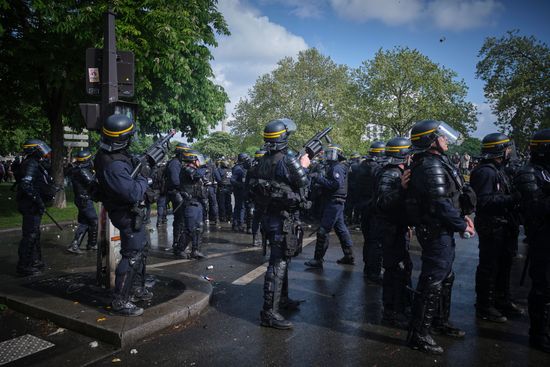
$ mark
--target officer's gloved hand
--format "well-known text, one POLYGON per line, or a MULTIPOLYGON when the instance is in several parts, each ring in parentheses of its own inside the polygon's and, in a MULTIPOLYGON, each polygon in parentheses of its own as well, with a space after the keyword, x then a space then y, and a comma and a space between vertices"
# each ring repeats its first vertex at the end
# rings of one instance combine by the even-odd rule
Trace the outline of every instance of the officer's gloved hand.
POLYGON ((144 162, 143 162, 141 166, 140 173, 143 177, 150 179, 150 178, 152 174, 152 169, 148 163, 144 162))

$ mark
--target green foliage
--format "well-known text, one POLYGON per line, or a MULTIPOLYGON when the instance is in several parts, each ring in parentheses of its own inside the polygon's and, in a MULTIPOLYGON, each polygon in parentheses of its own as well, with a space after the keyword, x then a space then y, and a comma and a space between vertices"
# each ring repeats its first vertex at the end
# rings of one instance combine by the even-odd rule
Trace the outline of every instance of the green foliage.
POLYGON ((238 139, 234 136, 222 131, 216 131, 204 138, 193 144, 193 148, 209 156, 213 159, 217 159, 223 156, 226 157, 235 157, 239 152, 239 146, 238 139))
POLYGON ((466 152, 471 156, 479 156, 481 152, 481 140, 473 137, 467 137, 462 144, 458 145, 450 145, 448 153, 449 156, 457 152, 461 155, 466 152))
POLYGON ((474 130, 476 115, 475 107, 472 103, 464 101, 467 94, 467 87, 463 81, 456 81, 457 74, 453 71, 436 64, 418 51, 413 49, 397 47, 392 50, 384 50, 380 49, 372 60, 364 61, 362 65, 353 72, 355 88, 358 102, 365 115, 364 121, 383 125, 389 128, 393 134, 406 136, 414 123, 419 120, 428 119, 444 120, 463 133, 474 130))
POLYGON ((533 132, 540 128, 550 127, 550 50, 546 44, 532 37, 520 36, 518 31, 509 31, 506 35, 500 38, 490 37, 486 39, 478 55, 482 59, 477 64, 476 76, 486 82, 484 89, 485 97, 489 100, 493 112, 497 117, 497 123, 505 132, 509 133, 519 147, 525 148, 529 139, 533 132))
POLYGON ((269 74, 261 76, 249 93, 248 98, 240 101, 237 105, 234 115, 234 119, 230 124, 233 133, 237 135, 242 143, 242 147, 257 146, 262 145, 262 132, 266 123, 273 119, 285 117, 292 119, 298 124, 298 130, 292 140, 293 145, 298 146, 308 140, 314 133, 327 126, 335 126, 331 136, 338 142, 344 145, 356 144, 360 142, 360 134, 354 134, 353 125, 348 113, 354 101, 349 98, 351 84, 347 67, 335 63, 328 57, 322 55, 318 50, 313 48, 300 52, 296 60, 289 57, 280 60, 276 69, 269 74))
POLYGON ((144 0, 88 1, 58 0, 54 1, 30 0, 26 1, 1 1, 2 14, 0 18, 0 79, 4 85, 10 85, 0 95, 0 127, 2 131, 11 130, 10 123, 22 128, 28 127, 41 120, 48 120, 50 139, 53 151, 53 175, 59 184, 63 179, 62 164, 64 155, 63 142, 63 125, 83 126, 77 103, 91 100, 84 93, 84 81, 85 50, 89 47, 102 47, 103 29, 103 14, 111 5, 117 16, 117 49, 135 52, 135 81, 136 99, 139 105, 140 131, 144 133, 165 132, 170 126, 189 136, 200 136, 225 116, 224 106, 228 99, 222 88, 214 83, 210 61, 212 57, 209 47, 216 47, 216 34, 228 34, 227 26, 216 6, 216 0, 144 0))

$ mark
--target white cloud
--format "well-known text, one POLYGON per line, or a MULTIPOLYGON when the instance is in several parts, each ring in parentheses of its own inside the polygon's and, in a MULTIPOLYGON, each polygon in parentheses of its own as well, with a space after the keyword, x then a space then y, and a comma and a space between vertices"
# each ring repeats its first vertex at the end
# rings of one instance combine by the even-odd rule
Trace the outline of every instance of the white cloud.
POLYGON ((494 23, 494 16, 498 14, 503 8, 502 4, 494 0, 457 1, 449 0, 436 0, 429 3, 427 9, 428 14, 435 22, 439 28, 459 31, 467 29, 477 28, 485 25, 494 23))
POLYGON ((320 0, 258 0, 262 4, 276 4, 291 8, 290 13, 300 18, 313 18, 317 19, 321 18, 324 12, 325 2, 320 0))
POLYGON ((398 25, 413 24, 420 21, 431 23, 441 29, 458 31, 480 27, 488 24, 492 24, 503 8, 502 4, 496 0, 330 0, 332 7, 339 16, 356 21, 378 20, 389 25, 398 25))
POLYGON ((357 21, 379 20, 391 25, 399 25, 409 23, 417 19, 420 15, 422 11, 422 0, 330 0, 331 5, 338 15, 345 18, 357 21))
POLYGON ((291 33, 282 26, 272 22, 266 17, 259 14, 257 10, 245 4, 239 0, 223 0, 218 3, 218 8, 222 13, 229 27, 231 33, 230 37, 222 37, 218 39, 219 46, 212 50, 214 60, 212 64, 216 82, 223 86, 232 102, 225 106, 229 117, 232 114, 235 106, 239 99, 246 97, 248 91, 254 84, 258 77, 273 70, 279 60, 287 56, 295 56, 299 51, 309 48, 304 39, 291 33))
POLYGON ((495 123, 497 119, 495 115, 492 112, 489 104, 485 103, 475 104, 477 108, 478 116, 477 129, 472 135, 477 138, 482 139, 485 135, 499 131, 499 129, 495 123))

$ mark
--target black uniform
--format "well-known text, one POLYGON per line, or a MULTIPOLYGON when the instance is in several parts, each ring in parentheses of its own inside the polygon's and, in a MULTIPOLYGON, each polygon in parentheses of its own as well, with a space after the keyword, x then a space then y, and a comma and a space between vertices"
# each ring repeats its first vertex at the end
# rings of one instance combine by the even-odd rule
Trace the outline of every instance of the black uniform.
POLYGON ((466 221, 461 214, 459 199, 462 186, 462 177, 447 156, 428 152, 414 155, 411 170, 411 178, 408 190, 409 205, 407 207, 409 219, 416 225, 416 235, 422 248, 422 267, 413 304, 411 327, 409 335, 410 346, 423 348, 423 350, 438 354, 444 351, 430 338, 430 326, 433 332, 441 329, 445 333, 462 337, 463 333, 447 324, 450 313, 451 294, 454 277, 452 266, 455 255, 455 243, 454 236, 455 232, 464 232, 467 227, 466 221))
POLYGON ((69 172, 69 176, 73 187, 74 197, 74 202, 78 209, 78 226, 73 241, 67 251, 75 253, 80 253, 79 248, 84 237, 88 232, 88 237, 87 250, 96 249, 97 243, 98 217, 89 190, 95 183, 95 176, 93 172, 91 160, 83 163, 77 163, 69 172))
MULTIPOLYGON (((530 268, 529 272, 532 282, 528 300, 528 304, 530 323, 530 328, 529 332, 531 345, 550 353, 550 248, 549 244, 550 232, 550 151, 545 158, 541 159, 533 154, 531 162, 521 169, 514 181, 515 186, 520 190, 522 196, 521 209, 525 219, 525 227, 528 234, 530 268)), ((550 129, 540 131, 540 135, 546 131, 547 135, 543 137, 546 142, 550 143, 550 129)), ((531 150, 535 145, 541 143, 532 143, 531 150)), ((539 138, 534 140, 543 140, 539 138)))
POLYGON ((477 204, 475 222, 475 226, 479 236, 479 264, 477 268, 476 277, 477 308, 479 317, 496 321, 507 321, 500 312, 511 317, 512 305, 510 295, 510 276, 513 258, 517 249, 518 227, 518 221, 516 211, 518 202, 512 194, 512 188, 503 168, 498 162, 491 160, 484 160, 471 172, 470 183, 477 196, 477 204))
POLYGON ((229 222, 231 219, 233 211, 232 207, 231 198, 232 191, 231 178, 232 174, 231 169, 225 166, 225 164, 218 167, 218 173, 220 180, 218 183, 218 189, 217 194, 219 214, 220 220, 223 221, 229 222))
POLYGON ((39 274, 44 265, 42 258, 40 239, 40 225, 42 216, 45 210, 45 205, 52 201, 55 194, 55 187, 47 168, 41 160, 36 157, 31 155, 26 157, 22 162, 18 172, 19 177, 16 200, 19 212, 22 214, 22 238, 20 243, 18 252, 19 258, 17 266, 17 272, 21 275, 30 275, 39 274))
POLYGON ((357 185, 358 181, 358 176, 360 164, 361 163, 359 159, 351 159, 349 163, 348 184, 348 194, 346 199, 345 208, 345 218, 349 226, 350 225, 354 225, 360 223, 360 212, 358 203, 358 199, 360 195, 360 187, 357 185))
POLYGON ((173 157, 168 163, 166 169, 166 180, 167 202, 171 203, 173 214, 173 249, 177 246, 179 239, 183 230, 183 210, 181 210, 183 199, 179 191, 180 183, 180 176, 182 165, 180 157, 173 157))
POLYGON ((405 191, 401 184, 401 176, 404 170, 395 164, 387 164, 380 172, 376 187, 376 210, 374 214, 378 219, 379 228, 377 230, 381 233, 382 243, 384 272, 383 277, 383 291, 384 321, 394 326, 405 327, 408 321, 407 314, 411 306, 412 301, 409 289, 413 286, 411 282, 412 262, 409 254, 410 240, 407 222, 405 200, 405 191))
POLYGON ((380 277, 382 266, 382 234, 379 230, 378 219, 373 210, 374 204, 373 199, 375 195, 375 186, 378 175, 382 167, 381 160, 373 157, 368 157, 360 164, 357 179, 357 187, 360 188, 358 200, 361 212, 361 229, 364 240, 363 252, 364 270, 364 275, 376 282, 380 282, 380 277))

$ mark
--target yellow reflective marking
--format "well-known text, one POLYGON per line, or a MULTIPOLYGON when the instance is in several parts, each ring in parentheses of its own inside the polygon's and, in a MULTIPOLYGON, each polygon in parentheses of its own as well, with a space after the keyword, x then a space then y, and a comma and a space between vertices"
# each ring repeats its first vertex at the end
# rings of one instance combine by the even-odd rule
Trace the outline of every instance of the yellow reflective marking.
POLYGON ((283 130, 275 132, 264 132, 263 134, 264 138, 273 138, 278 137, 283 133, 287 131, 288 130, 284 129, 283 130))
POLYGON ((418 137, 434 132, 436 129, 435 128, 424 132, 423 132, 411 135, 413 137, 418 137))
POLYGON ((83 161, 91 157, 91 153, 90 155, 88 155, 84 157, 77 157, 76 160, 79 161, 83 161))
POLYGON ((495 145, 505 143, 510 141, 510 139, 507 139, 499 141, 495 142, 485 143, 481 146, 488 148, 486 147, 493 147, 495 145))
POLYGON ((112 131, 108 130, 103 127, 102 130, 103 133, 108 136, 112 137, 116 137, 120 136, 120 135, 130 131, 133 129, 134 126, 133 123, 130 127, 124 130, 117 132, 112 131))

